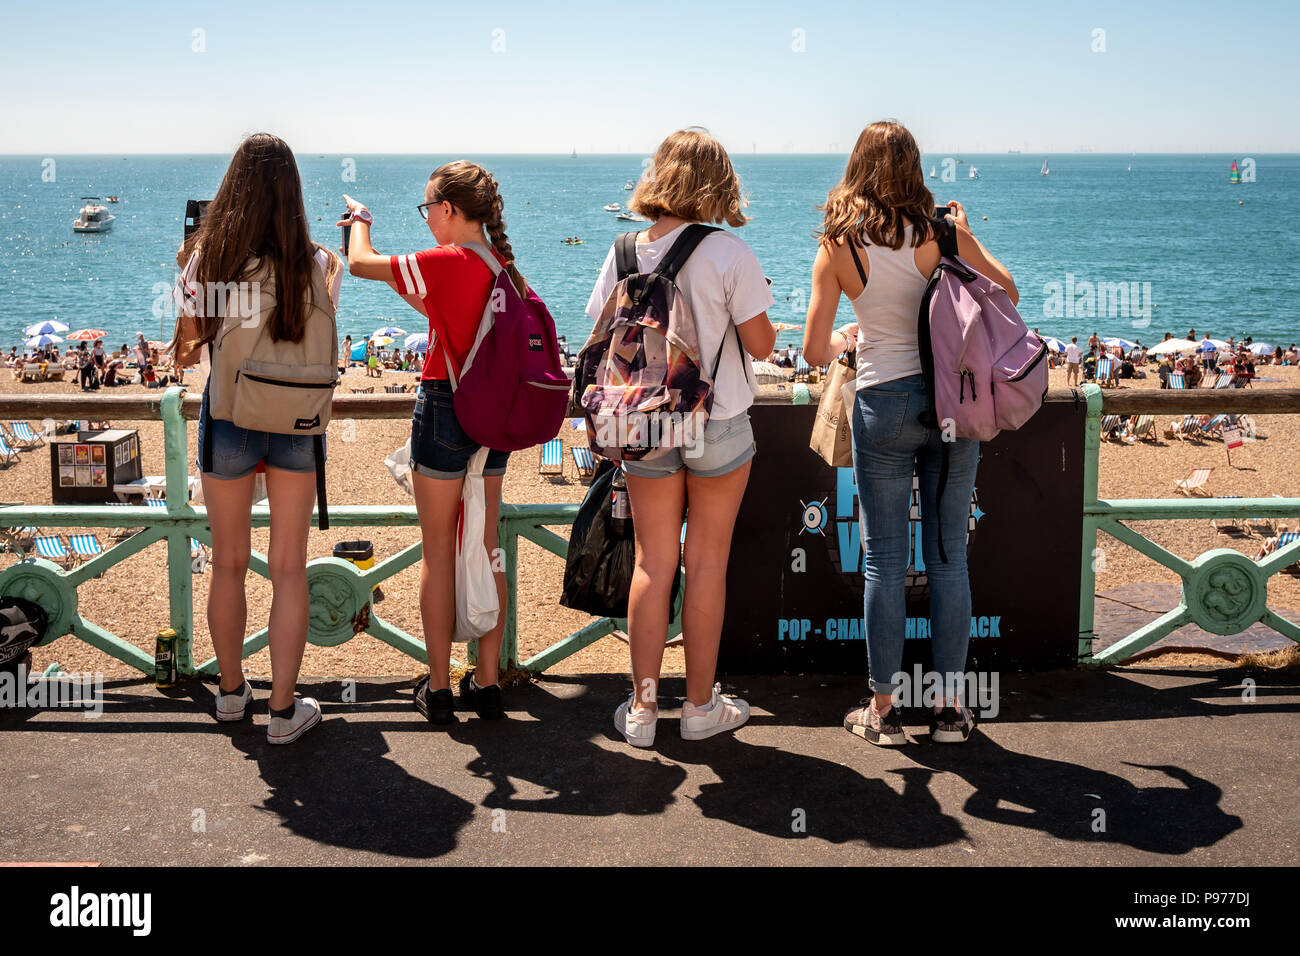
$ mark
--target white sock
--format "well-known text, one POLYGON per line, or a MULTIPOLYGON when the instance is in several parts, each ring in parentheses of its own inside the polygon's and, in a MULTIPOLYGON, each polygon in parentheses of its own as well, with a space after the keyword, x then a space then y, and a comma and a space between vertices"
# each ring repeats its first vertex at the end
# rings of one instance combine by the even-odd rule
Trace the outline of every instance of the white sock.
POLYGON ((696 705, 692 703, 691 706, 701 711, 708 712, 712 710, 715 704, 715 700, 712 696, 706 705, 696 705))

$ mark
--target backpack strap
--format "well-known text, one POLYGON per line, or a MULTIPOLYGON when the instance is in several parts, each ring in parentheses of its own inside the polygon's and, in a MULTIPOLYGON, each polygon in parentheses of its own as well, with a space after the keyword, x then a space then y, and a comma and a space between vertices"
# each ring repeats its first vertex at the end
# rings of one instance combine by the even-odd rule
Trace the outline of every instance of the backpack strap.
POLYGON ((617 274, 617 280, 621 280, 631 275, 637 274, 639 270, 635 246, 638 233, 634 232, 619 234, 615 242, 615 262, 617 274))
POLYGON ((858 273, 865 287, 868 281, 868 277, 857 252, 852 237, 846 237, 846 242, 858 273))
POLYGON ((658 266, 653 270, 652 275, 665 277, 668 281, 674 281, 678 272, 703 239, 712 233, 721 231, 719 227, 694 223, 688 225, 663 258, 658 266))
POLYGON ((214 468, 213 459, 212 418, 210 410, 210 397, 211 379, 215 371, 213 342, 209 341, 208 345, 209 355, 209 373, 208 380, 205 384, 203 408, 203 441, 200 450, 200 466, 203 472, 212 472, 214 468))
POLYGON ((313 446, 315 463, 316 493, 318 512, 318 529, 323 531, 329 529, 325 473, 325 458, 323 436, 319 434, 313 436, 313 446))
POLYGON ((936 237, 942 257, 957 258, 959 254, 957 235, 956 227, 944 220, 941 228, 936 228, 936 237))

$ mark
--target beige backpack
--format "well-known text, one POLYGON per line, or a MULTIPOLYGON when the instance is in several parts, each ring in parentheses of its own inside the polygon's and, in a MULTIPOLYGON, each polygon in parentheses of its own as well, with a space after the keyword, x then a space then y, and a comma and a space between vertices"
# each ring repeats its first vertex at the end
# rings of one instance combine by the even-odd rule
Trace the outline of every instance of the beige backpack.
MULTIPOLYGON (((255 263, 243 291, 233 287, 225 293, 225 312, 222 324, 209 348, 211 370, 208 381, 208 410, 211 418, 229 421, 242 428, 271 433, 314 436, 320 529, 329 528, 325 498, 323 436, 329 423, 338 371, 338 343, 335 310, 324 270, 314 261, 307 319, 302 341, 274 341, 269 333, 270 319, 276 304, 275 280, 269 270, 255 263)), ((212 470, 211 444, 209 440, 201 450, 203 469, 212 470)))

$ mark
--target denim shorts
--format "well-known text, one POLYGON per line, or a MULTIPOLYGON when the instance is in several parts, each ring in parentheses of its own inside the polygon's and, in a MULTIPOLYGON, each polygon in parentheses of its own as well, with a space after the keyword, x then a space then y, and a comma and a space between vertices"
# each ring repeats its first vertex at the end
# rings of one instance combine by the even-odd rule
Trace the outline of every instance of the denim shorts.
POLYGON ((705 427, 702 444, 694 448, 673 449, 662 455, 647 461, 626 461, 623 466, 628 474, 644 478, 658 478, 671 476, 684 468, 694 477, 717 477, 730 473, 743 465, 754 456, 756 449, 751 423, 747 411, 727 419, 710 418, 705 427))
MULTIPOLYGON (((455 415, 451 386, 447 380, 425 380, 420 383, 413 415, 411 439, 411 468, 421 474, 437 479, 454 480, 466 476, 468 461, 482 446, 472 440, 464 431, 455 415)), ((487 476, 500 476, 506 473, 509 452, 489 450, 483 474, 487 476)))
MULTIPOLYGON (((199 458, 195 461, 197 468, 202 474, 221 479, 239 479, 253 473, 259 462, 264 462, 266 467, 301 473, 315 473, 314 436, 271 433, 246 429, 225 420, 211 419, 213 471, 203 471, 202 458, 207 420, 208 396, 205 389, 198 431, 199 458)), ((326 438, 322 434, 322 452, 326 438)))

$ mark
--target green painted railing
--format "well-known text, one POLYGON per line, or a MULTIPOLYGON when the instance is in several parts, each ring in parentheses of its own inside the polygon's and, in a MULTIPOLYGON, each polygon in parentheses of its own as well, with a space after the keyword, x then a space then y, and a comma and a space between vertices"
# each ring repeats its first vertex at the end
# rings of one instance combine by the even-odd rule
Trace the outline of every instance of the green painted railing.
POLYGON ((1217 390, 1104 390, 1095 385, 1083 386, 1087 402, 1079 626, 1079 655, 1082 660, 1109 663, 1122 661, 1190 622, 1215 635, 1233 635, 1261 622, 1300 643, 1300 627, 1267 607, 1267 579, 1300 559, 1300 541, 1280 548, 1258 562, 1231 548, 1212 549, 1189 561, 1171 552, 1122 523, 1143 520, 1300 518, 1300 498, 1101 499, 1097 497, 1102 415, 1148 414, 1165 415, 1240 413, 1268 414, 1300 412, 1300 390, 1217 390), (1104 532, 1178 574, 1183 580, 1179 605, 1093 656, 1095 586, 1098 567, 1098 532, 1104 532))
MULTIPOLYGON (((162 539, 168 546, 169 626, 177 632, 178 669, 183 675, 218 673, 215 657, 196 665, 193 659, 193 580, 190 537, 210 546, 211 536, 205 508, 188 502, 187 421, 198 417, 200 399, 174 387, 157 397, 0 396, 0 420, 67 420, 92 416, 120 421, 163 420, 167 509, 142 506, 0 504, 0 535, 21 551, 20 539, 2 529, 81 527, 143 529, 68 571, 43 558, 28 556, 0 573, 0 595, 19 596, 43 605, 50 617, 43 645, 69 634, 148 674, 154 670, 151 655, 80 614, 78 604, 78 586, 162 539)), ((308 641, 318 646, 337 646, 364 631, 424 664, 428 662, 423 642, 375 614, 371 588, 422 559, 422 547, 418 542, 363 571, 345 560, 328 557, 309 561, 307 571, 310 606, 308 641)), ((517 610, 518 537, 525 537, 562 558, 567 553, 567 541, 544 526, 572 524, 578 505, 502 504, 498 537, 504 554, 508 596, 500 665, 539 672, 626 624, 605 617, 518 665, 517 610)), ((414 505, 335 505, 330 508, 330 524, 340 527, 417 526, 418 519, 414 505)), ((410 417, 413 395, 338 396, 334 402, 334 420, 410 417)), ((244 640, 243 657, 257 652, 268 644, 269 632, 264 627, 244 640)), ((268 578, 266 555, 253 552, 249 571, 268 578)), ((252 513, 253 527, 269 526, 269 509, 257 504, 252 513)), ((670 637, 680 633, 679 602, 670 637)), ((469 645, 470 662, 475 659, 475 644, 469 645)))
MULTIPOLYGON (((1286 546, 1258 563, 1231 549, 1214 549, 1188 562, 1122 524, 1134 520, 1300 517, 1300 498, 1107 500, 1097 498, 1101 418, 1103 414, 1300 413, 1300 390, 1105 391, 1085 385, 1086 402, 1079 655, 1084 661, 1121 661, 1190 621, 1220 635, 1235 634, 1259 621, 1300 642, 1300 628, 1266 607, 1267 578, 1300 558, 1300 543, 1286 546), (1178 573, 1184 580, 1180 605, 1097 655, 1092 654, 1098 532, 1105 532, 1178 573)), ((157 397, 49 395, 0 396, 0 420, 63 420, 92 416, 120 421, 163 420, 167 507, 0 504, 0 529, 29 526, 143 529, 69 571, 45 559, 28 557, 0 572, 0 593, 33 599, 48 611, 50 623, 42 645, 69 634, 149 674, 154 662, 146 652, 79 614, 79 585, 164 538, 168 546, 169 624, 178 634, 178 669, 185 674, 216 674, 215 658, 196 665, 193 660, 193 579, 189 538, 211 544, 205 509, 188 502, 187 421, 198 417, 199 398, 174 387, 157 397)), ((307 565, 311 607, 308 640, 319 646, 338 646, 363 631, 425 664, 424 642, 379 617, 371 602, 371 588, 422 559, 418 542, 365 570, 339 558, 318 558, 307 565)), ((547 527, 573 524, 579 505, 502 504, 498 523, 508 591, 501 665, 539 673, 627 624, 623 620, 600 618, 524 661, 518 663, 517 592, 520 537, 562 558, 569 542, 547 527)), ((415 506, 337 505, 330 509, 331 522, 338 527, 417 526, 415 506)), ((409 417, 412 395, 336 396, 334 420, 409 417)), ((244 641, 245 657, 266 646, 269 635, 264 627, 244 641)), ((269 574, 264 554, 253 553, 249 570, 264 577, 269 574)), ((252 525, 269 526, 267 506, 253 507, 252 525)), ((669 636, 680 634, 680 597, 669 636)), ((1072 391, 1055 391, 1048 400, 1072 400, 1072 391)))

